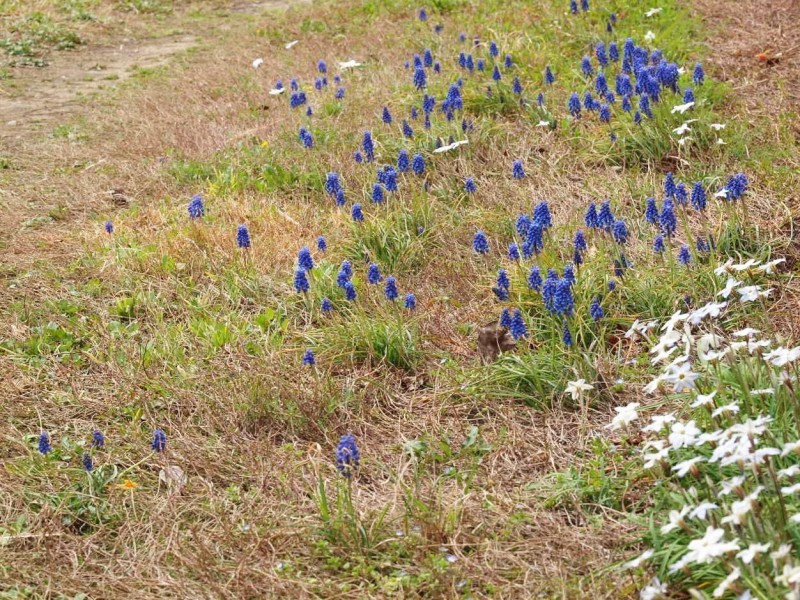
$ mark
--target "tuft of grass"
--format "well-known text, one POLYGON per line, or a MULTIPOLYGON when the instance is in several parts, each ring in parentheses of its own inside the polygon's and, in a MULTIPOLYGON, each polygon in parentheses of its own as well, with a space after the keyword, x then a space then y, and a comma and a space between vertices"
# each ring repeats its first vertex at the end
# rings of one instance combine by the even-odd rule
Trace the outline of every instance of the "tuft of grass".
POLYGON ((309 333, 313 346, 320 349, 320 355, 333 362, 348 365, 361 364, 374 367, 384 364, 406 371, 414 371, 421 365, 423 357, 418 326, 412 321, 401 318, 395 311, 401 308, 392 306, 384 315, 354 313, 348 321, 340 321, 321 328, 318 332, 309 333))

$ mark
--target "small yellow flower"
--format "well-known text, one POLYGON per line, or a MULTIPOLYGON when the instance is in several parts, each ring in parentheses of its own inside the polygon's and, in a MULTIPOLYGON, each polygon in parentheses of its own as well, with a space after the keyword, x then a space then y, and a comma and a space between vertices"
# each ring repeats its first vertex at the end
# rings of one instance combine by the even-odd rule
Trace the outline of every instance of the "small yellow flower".
POLYGON ((121 483, 113 486, 114 489, 127 490, 134 490, 139 487, 139 484, 129 479, 126 479, 121 483))

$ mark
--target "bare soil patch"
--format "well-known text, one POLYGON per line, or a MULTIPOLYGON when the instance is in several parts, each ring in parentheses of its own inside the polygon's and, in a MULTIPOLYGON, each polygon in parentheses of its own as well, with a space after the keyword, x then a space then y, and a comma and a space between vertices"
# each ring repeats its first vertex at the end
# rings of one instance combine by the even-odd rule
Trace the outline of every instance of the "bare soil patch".
POLYGON ((47 67, 18 70, 17 84, 23 91, 17 95, 10 94, 0 105, 0 122, 4 125, 0 131, 0 137, 18 137, 30 129, 73 115, 97 93, 114 86, 136 74, 141 69, 152 69, 166 65, 177 54, 193 46, 197 41, 195 37, 188 35, 144 40, 122 39, 117 46, 83 46, 71 52, 56 54, 47 67))
POLYGON ((730 82, 738 92, 748 108, 765 110, 775 114, 786 110, 797 111, 800 106, 800 50, 800 0, 736 0, 721 2, 710 0, 696 0, 692 3, 701 18, 707 22, 715 36, 710 44, 711 54, 710 64, 715 77, 730 82))

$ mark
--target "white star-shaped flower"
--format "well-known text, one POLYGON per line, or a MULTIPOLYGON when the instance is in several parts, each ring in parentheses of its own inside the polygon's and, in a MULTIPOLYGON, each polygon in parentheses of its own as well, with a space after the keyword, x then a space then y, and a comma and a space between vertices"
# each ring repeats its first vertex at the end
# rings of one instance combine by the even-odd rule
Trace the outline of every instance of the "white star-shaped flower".
POLYGON ((775 260, 774 260, 764 264, 756 268, 756 271, 762 272, 766 274, 774 274, 774 267, 785 262, 787 260, 784 258, 780 258, 775 260))
POLYGON ((456 141, 448 145, 437 148, 432 152, 436 153, 441 153, 449 151, 457 148, 462 145, 470 143, 467 140, 459 140, 461 141, 456 141))
POLYGON ((674 106, 671 111, 671 114, 675 114, 678 113, 683 114, 695 105, 695 101, 692 101, 687 103, 674 106))
POLYGON ((673 132, 677 135, 682 135, 693 130, 691 128, 688 124, 684 123, 683 124, 673 130, 673 132))
POLYGON ((571 395, 573 400, 577 400, 584 395, 584 392, 590 391, 594 389, 593 385, 589 384, 582 378, 575 381, 568 382, 565 392, 571 395))

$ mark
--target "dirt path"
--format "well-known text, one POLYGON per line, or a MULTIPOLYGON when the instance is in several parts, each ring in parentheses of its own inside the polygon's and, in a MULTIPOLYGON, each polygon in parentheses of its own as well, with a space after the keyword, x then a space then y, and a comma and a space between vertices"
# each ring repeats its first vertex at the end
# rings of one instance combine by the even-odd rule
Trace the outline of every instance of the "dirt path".
MULTIPOLYGON (((95 44, 91 40, 71 51, 56 52, 48 56, 48 65, 44 67, 15 69, 13 87, 0 85, 0 139, 27 137, 37 130, 82 113, 91 114, 91 108, 87 106, 97 94, 111 89, 144 70, 166 66, 177 55, 197 45, 200 41, 197 35, 167 35, 149 38, 124 37, 112 45, 95 44)), ((267 10, 287 8, 299 0, 238 0, 221 5, 222 14, 257 15, 267 10)))
POLYGON ((0 106, 0 137, 17 137, 28 134, 43 125, 62 121, 82 111, 82 107, 96 94, 109 89, 133 76, 142 69, 151 69, 168 64, 175 55, 195 45, 198 39, 193 36, 174 36, 145 40, 124 39, 116 46, 83 46, 73 51, 55 55, 47 67, 22 69, 15 82, 23 92, 4 99, 0 106))

